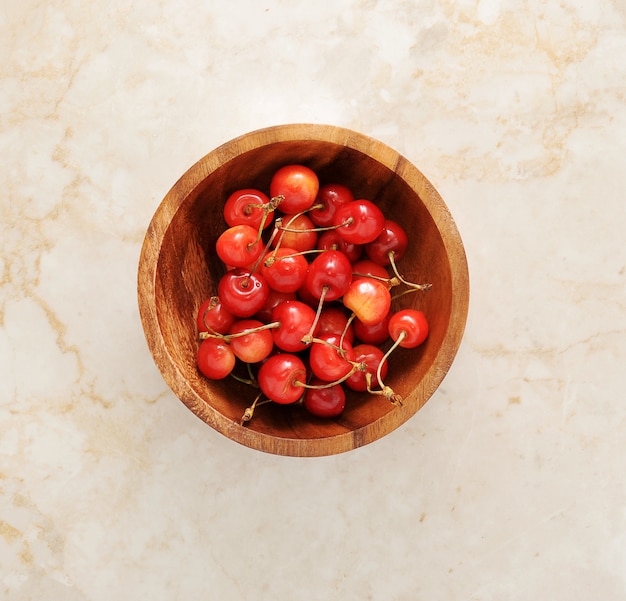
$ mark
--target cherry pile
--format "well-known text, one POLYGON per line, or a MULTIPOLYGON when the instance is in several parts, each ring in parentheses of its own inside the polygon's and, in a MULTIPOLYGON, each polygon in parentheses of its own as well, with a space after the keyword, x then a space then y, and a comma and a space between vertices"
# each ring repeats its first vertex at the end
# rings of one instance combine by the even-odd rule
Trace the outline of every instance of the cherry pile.
POLYGON ((394 404, 402 404, 402 398, 385 384, 391 353, 398 347, 415 348, 428 337, 428 322, 424 312, 414 309, 392 309, 393 298, 412 292, 429 290, 431 285, 407 282, 397 267, 408 246, 408 235, 399 223, 387 218, 373 201, 355 197, 350 188, 340 183, 321 184, 316 173, 304 165, 288 164, 274 172, 267 192, 251 188, 237 190, 228 197, 222 213, 227 226, 216 241, 215 251, 226 268, 215 293, 201 305, 196 319, 200 341, 196 365, 204 376, 211 379, 234 377, 260 390, 242 417, 242 423, 251 419, 255 408, 264 403, 292 404, 300 401, 310 414, 320 417, 337 417, 345 408, 347 389, 383 396, 394 404), (235 367, 245 365, 245 376, 235 367))

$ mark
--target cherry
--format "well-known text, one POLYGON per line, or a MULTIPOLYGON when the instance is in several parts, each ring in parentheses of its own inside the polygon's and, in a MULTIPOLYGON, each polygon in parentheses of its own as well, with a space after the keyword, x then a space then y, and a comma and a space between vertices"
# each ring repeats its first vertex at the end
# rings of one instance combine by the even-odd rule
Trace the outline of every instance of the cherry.
POLYGON ((302 340, 313 329, 315 334, 314 324, 316 317, 316 313, 309 305, 297 300, 288 300, 277 305, 272 312, 272 322, 276 322, 277 326, 273 331, 273 337, 275 345, 285 351, 293 353, 302 351, 308 347, 302 340))
POLYGON ((315 332, 317 337, 327 334, 335 334, 343 337, 351 344, 354 340, 354 329, 345 312, 338 306, 325 306, 321 311, 315 332))
POLYGON ((197 316, 197 327, 199 333, 208 332, 222 334, 226 334, 236 319, 236 317, 225 308, 219 297, 214 295, 205 300, 199 308, 197 316))
POLYGON ((319 187, 319 181, 315 172, 306 166, 293 164, 294 165, 286 165, 278 169, 274 174, 270 182, 270 193, 272 197, 283 196, 280 206, 281 211, 285 213, 298 213, 310 208, 313 204, 318 193, 319 187))
POLYGON ((270 400, 280 404, 290 404, 295 402, 302 396, 307 375, 305 365, 299 357, 291 353, 281 353, 269 357, 261 366, 258 373, 258 383, 261 390, 270 400))
MULTIPOLYGON (((360 392, 365 392, 368 388, 368 382, 366 374, 370 374, 370 377, 375 377, 379 365, 383 359, 384 355, 383 351, 378 346, 362 343, 353 347, 356 362, 365 364, 366 368, 365 372, 357 370, 345 380, 345 384, 351 389, 360 392)), ((381 378, 383 379, 387 376, 388 368, 387 362, 384 362, 381 371, 381 378)))
POLYGON ((311 345, 309 361, 310 368, 315 376, 327 382, 331 382, 340 380, 350 374, 354 368, 355 358, 354 352, 351 344, 346 340, 341 341, 340 335, 326 334, 315 339, 311 345))
POLYGON ((343 303, 347 308, 352 310, 358 319, 365 325, 372 325, 381 322, 389 312, 391 305, 391 296, 388 287, 379 280, 366 277, 360 277, 352 281, 350 286, 343 296, 343 303))
POLYGON ((346 397, 345 392, 341 384, 335 384, 331 386, 326 386, 327 382, 323 381, 318 378, 313 378, 308 386, 303 398, 303 404, 306 410, 311 414, 318 417, 329 418, 336 417, 342 413, 345 407, 346 401, 346 397))
POLYGON ((429 332, 429 326, 424 312, 413 309, 404 309, 396 312, 390 318, 388 328, 389 334, 396 344, 404 348, 413 348, 423 343, 427 337, 429 332))
POLYGON ((263 261, 261 268, 261 273, 271 288, 281 292, 296 292, 302 285, 306 278, 308 267, 308 263, 305 257, 294 249, 288 248, 282 246, 268 254, 263 261))
POLYGON ((364 199, 358 199, 340 206, 337 210, 333 219, 333 225, 338 227, 338 230, 344 239, 355 244, 366 244, 376 239, 383 229, 385 218, 381 210, 371 201, 364 199))
POLYGON ((318 231, 313 223, 306 214, 287 214, 275 221, 275 225, 278 230, 278 236, 273 236, 271 245, 275 247, 280 246, 284 246, 301 252, 311 250, 316 248, 318 237, 318 231))
POLYGON ((260 244, 258 238, 258 231, 249 225, 243 224, 233 226, 225 230, 218 238, 216 242, 216 251, 222 262, 233 267, 245 267, 258 260, 263 252, 264 248, 263 244, 260 244))
POLYGON ((335 300, 341 297, 348 289, 352 280, 352 267, 350 262, 342 252, 335 250, 328 250, 318 255, 312 262, 309 267, 306 282, 306 286, 311 295, 318 299, 329 301, 335 300))
POLYGON ((389 281, 389 275, 386 269, 383 265, 366 258, 367 259, 361 259, 353 263, 353 278, 364 276, 373 277, 385 281, 389 281))
POLYGON ((319 227, 327 227, 333 225, 333 218, 338 207, 354 200, 353 192, 347 186, 337 183, 329 183, 320 187, 314 205, 319 205, 318 207, 311 210, 308 214, 313 223, 319 227))
POLYGON ((363 252, 363 245, 350 242, 344 239, 338 229, 332 229, 321 233, 317 241, 317 248, 321 250, 338 250, 344 253, 350 262, 353 263, 359 259, 363 252))
POLYGON ((251 317, 263 308, 269 296, 269 288, 264 278, 259 273, 252 273, 249 269, 237 268, 224 273, 218 284, 218 294, 225 308, 234 315, 242 318, 251 317))
POLYGON ((354 319, 352 323, 356 339, 364 343, 368 343, 374 345, 380 345, 386 342, 389 338, 388 323, 389 325, 390 314, 388 314, 382 321, 376 324, 366 325, 358 319, 354 319))
POLYGON ((389 334, 394 341, 391 347, 386 351, 377 368, 376 377, 380 390, 371 389, 371 374, 366 372, 367 388, 370 393, 384 396, 396 405, 402 405, 402 398, 389 387, 384 384, 383 372, 389 357, 399 346, 406 348, 413 348, 423 343, 428 334, 428 324, 425 314, 421 311, 413 309, 402 309, 391 315, 388 326, 389 334))
POLYGON ((395 261, 400 260, 405 253, 408 246, 408 237, 405 230, 395 221, 386 219, 381 233, 372 241, 365 245, 365 253, 369 259, 381 265, 390 265, 390 260, 389 253, 393 252, 395 261))
POLYGON ((262 329, 264 326, 263 322, 255 319, 242 319, 235 322, 229 331, 229 340, 231 349, 237 358, 247 363, 259 363, 269 356, 273 349, 274 343, 272 332, 268 329, 262 329))
POLYGON ((271 224, 272 220, 266 217, 268 209, 264 208, 270 206, 270 200, 267 195, 258 190, 250 188, 234 191, 228 198, 223 209, 224 218, 230 227, 244 224, 253 227, 257 232, 261 229, 265 229, 271 224))
POLYGON ((297 298, 295 293, 282 293, 270 288, 268 298, 263 308, 253 316, 264 323, 269 323, 272 319, 272 312, 275 307, 282 302, 288 300, 296 300, 297 298))
POLYGON ((234 353, 227 342, 219 338, 207 338, 200 343, 197 353, 197 365, 201 373, 206 377, 214 380, 223 379, 231 373, 236 363, 236 358, 234 353))
POLYGON ((299 299, 307 304, 312 307, 316 308, 320 303, 319 297, 317 298, 309 291, 305 280, 304 285, 296 292, 298 299, 299 299))

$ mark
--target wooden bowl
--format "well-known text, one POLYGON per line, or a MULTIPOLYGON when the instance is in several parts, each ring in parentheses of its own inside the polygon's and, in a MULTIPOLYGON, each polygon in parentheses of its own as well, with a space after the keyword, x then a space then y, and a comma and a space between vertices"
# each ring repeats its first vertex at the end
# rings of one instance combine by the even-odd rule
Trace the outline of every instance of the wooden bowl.
POLYGON ((148 227, 141 253, 138 274, 138 297, 140 313, 149 348, 167 385, 194 414, 220 433, 241 444, 264 452, 293 456, 323 456, 349 451, 386 436, 416 413, 432 395, 445 377, 462 339, 468 309, 469 283, 465 251, 453 218, 437 191, 418 169, 397 152, 377 140, 348 129, 325 125, 289 124, 254 131, 221 145, 192 166, 175 184, 162 201, 148 227), (391 357, 387 384, 403 397, 402 407, 394 405, 381 396, 349 392, 344 414, 333 420, 312 418, 300 405, 265 404, 257 409, 252 420, 241 426, 241 416, 256 394, 253 389, 230 378, 212 382, 202 376, 195 365, 198 342, 195 320, 201 302, 214 293, 223 269, 215 253, 215 240, 226 226, 221 213, 226 198, 236 189, 250 187, 268 191, 270 177, 280 166, 291 163, 305 164, 317 172, 321 182, 342 182, 351 188, 356 196, 376 201, 388 218, 399 221, 409 233, 410 247, 400 263, 402 273, 408 281, 432 283, 432 290, 404 296, 398 303, 422 309, 429 318, 430 331, 426 343, 415 349, 398 349, 391 357))

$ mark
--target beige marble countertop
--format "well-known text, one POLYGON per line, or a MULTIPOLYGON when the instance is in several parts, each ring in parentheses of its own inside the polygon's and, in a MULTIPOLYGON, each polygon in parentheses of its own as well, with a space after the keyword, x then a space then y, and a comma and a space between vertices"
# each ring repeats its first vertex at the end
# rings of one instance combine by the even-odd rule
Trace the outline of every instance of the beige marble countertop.
POLYGON ((0 5, 0 190, 0 599, 18 601, 229 600, 533 601, 537 599, 621 601, 626 598, 626 214, 626 3, 622 0, 442 0, 230 1, 4 2, 0 5), (287 122, 327 123, 351 128, 380 139, 410 159, 436 186, 454 215, 468 252, 472 297, 465 338, 451 371, 424 409, 384 439, 343 455, 311 459, 285 458, 250 450, 213 431, 185 408, 166 387, 149 354, 138 314, 136 290, 137 261, 146 227, 160 200, 183 172, 213 148, 247 131, 287 122))

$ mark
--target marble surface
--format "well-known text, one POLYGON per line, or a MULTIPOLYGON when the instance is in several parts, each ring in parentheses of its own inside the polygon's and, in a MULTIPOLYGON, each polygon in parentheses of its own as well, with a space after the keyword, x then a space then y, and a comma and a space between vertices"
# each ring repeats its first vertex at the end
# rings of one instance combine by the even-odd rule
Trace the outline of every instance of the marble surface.
POLYGON ((5 0, 0 3, 0 190, 0 598, 10 600, 101 601, 112 599, 353 600, 623 600, 626 595, 626 269, 624 190, 626 186, 626 4, 623 0, 424 0, 391 2, 382 0, 189 2, 171 0, 124 2, 5 0), (311 459, 284 458, 253 451, 217 434, 193 415, 168 391, 148 352, 137 309, 136 268, 147 223, 165 193, 188 167, 216 146, 252 129, 295 121, 342 125, 379 138, 412 160, 438 188, 453 213, 466 246, 473 294, 466 333, 455 363, 439 390, 414 418, 380 441, 343 455, 311 459))

